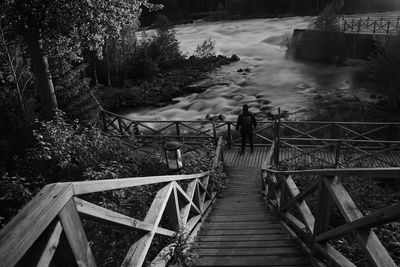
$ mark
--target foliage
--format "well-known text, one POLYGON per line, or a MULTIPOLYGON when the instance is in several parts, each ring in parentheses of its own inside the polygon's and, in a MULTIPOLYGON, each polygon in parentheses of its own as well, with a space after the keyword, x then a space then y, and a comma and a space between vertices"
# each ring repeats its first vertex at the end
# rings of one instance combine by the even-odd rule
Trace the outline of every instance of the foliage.
POLYGON ((360 60, 353 60, 347 62, 352 68, 357 77, 367 82, 373 82, 380 91, 388 95, 392 106, 397 112, 400 108, 400 76, 397 74, 400 73, 400 35, 390 36, 383 39, 377 39, 378 52, 371 56, 368 61, 360 60))
POLYGON ((205 40, 200 44, 196 47, 196 49, 194 53, 195 56, 201 58, 205 58, 215 56, 216 53, 215 48, 215 40, 214 40, 210 37, 205 40))
POLYGON ((340 27, 339 20, 337 13, 341 7, 336 4, 336 1, 333 1, 333 2, 327 5, 318 16, 309 26, 310 29, 320 31, 324 31, 335 32, 340 31, 340 27))
POLYGON ((172 237, 171 245, 168 252, 165 256, 166 258, 170 258, 169 262, 169 266, 173 265, 177 265, 181 267, 188 267, 195 266, 198 261, 198 255, 193 253, 189 253, 188 251, 191 245, 191 241, 190 233, 186 229, 182 228, 172 237))
MULTIPOLYGON (((17 173, 13 174, 2 173, 0 184, 0 225, 4 226, 18 211, 27 202, 46 184, 53 182, 108 179, 115 179, 127 177, 149 176, 170 174, 165 165, 165 161, 161 143, 154 143, 150 150, 142 151, 137 148, 135 139, 130 138, 122 139, 107 135, 94 126, 83 126, 77 121, 68 121, 63 113, 58 110, 56 118, 52 121, 36 123, 34 134, 36 138, 36 145, 17 159, 17 173)), ((83 224, 96 260, 100 266, 114 266, 121 263, 130 245, 134 243, 140 232, 84 220, 83 224)), ((131 217, 143 220, 156 194, 164 184, 156 184, 125 189, 101 192, 82 196, 87 201, 131 217)), ((191 174, 209 170, 212 165, 215 147, 211 145, 207 145, 198 152, 192 151, 183 154, 185 167, 181 172, 191 174)), ((148 254, 149 260, 156 255, 160 249, 168 244, 168 238, 156 237, 148 254)), ((222 167, 211 173, 213 179, 219 179, 214 187, 220 191, 225 184, 226 176, 222 172, 222 167)), ((177 237, 179 247, 185 244, 184 235, 177 237)), ((178 256, 181 259, 188 256, 178 256)))
POLYGON ((184 58, 179 48, 179 43, 176 38, 174 30, 166 27, 158 28, 155 33, 151 34, 144 32, 142 38, 137 47, 131 63, 132 67, 131 72, 133 76, 142 77, 152 76, 162 69, 166 69, 175 66, 184 58))

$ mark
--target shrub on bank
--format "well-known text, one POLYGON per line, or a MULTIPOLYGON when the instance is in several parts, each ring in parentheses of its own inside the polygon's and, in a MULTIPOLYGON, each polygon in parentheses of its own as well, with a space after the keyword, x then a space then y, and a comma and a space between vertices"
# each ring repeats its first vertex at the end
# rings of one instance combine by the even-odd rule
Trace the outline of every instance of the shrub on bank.
POLYGON ((377 40, 378 52, 372 55, 369 60, 356 60, 348 61, 348 65, 352 66, 354 72, 361 81, 372 83, 383 93, 387 95, 390 99, 392 108, 398 112, 400 109, 400 75, 399 77, 400 69, 400 35, 388 36, 377 40))

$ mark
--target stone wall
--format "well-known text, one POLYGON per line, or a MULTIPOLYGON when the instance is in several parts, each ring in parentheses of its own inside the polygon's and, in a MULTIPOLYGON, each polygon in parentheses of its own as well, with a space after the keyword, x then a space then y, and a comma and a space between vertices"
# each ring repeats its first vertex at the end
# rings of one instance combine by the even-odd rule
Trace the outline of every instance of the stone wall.
POLYGON ((372 35, 335 32, 326 32, 302 29, 294 29, 293 38, 290 46, 288 50, 288 53, 299 59, 323 62, 340 63, 350 58, 355 59, 366 59, 376 50, 375 37, 372 35))

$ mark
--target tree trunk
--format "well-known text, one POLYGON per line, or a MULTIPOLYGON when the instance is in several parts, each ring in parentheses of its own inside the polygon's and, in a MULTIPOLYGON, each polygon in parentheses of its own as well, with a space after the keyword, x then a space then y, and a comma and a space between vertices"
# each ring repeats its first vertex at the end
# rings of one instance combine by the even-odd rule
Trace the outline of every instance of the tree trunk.
POLYGON ((28 46, 28 50, 30 57, 37 88, 38 88, 43 115, 45 120, 49 120, 53 119, 55 115, 55 111, 58 107, 53 84, 46 55, 44 53, 40 40, 39 33, 32 32, 32 28, 31 31, 27 30, 24 35, 24 37, 28 46))
POLYGON ((107 86, 111 87, 111 80, 110 67, 109 54, 108 47, 108 43, 107 38, 106 38, 104 46, 105 46, 106 62, 107 82, 107 86))
POLYGON ((93 69, 93 77, 95 86, 98 86, 99 85, 97 71, 97 58, 96 60, 95 56, 93 56, 93 65, 92 63, 93 69))

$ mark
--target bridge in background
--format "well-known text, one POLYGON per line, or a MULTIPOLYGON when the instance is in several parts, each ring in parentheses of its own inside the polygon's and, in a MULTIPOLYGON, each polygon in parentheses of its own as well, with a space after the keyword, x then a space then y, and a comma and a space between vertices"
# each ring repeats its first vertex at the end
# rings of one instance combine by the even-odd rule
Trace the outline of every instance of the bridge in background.
MULTIPOLYGON (((400 123, 316 122, 289 122, 279 120, 260 122, 255 132, 256 149, 253 154, 238 155, 239 137, 235 130, 235 122, 207 121, 136 121, 103 110, 102 119, 104 130, 120 137, 134 136, 142 149, 155 141, 178 140, 183 143, 183 152, 199 149, 205 144, 214 143, 216 148, 212 170, 199 174, 144 177, 51 184, 45 187, 0 233, 0 263, 5 266, 48 266, 52 260, 59 266, 96 266, 80 217, 87 219, 127 227, 142 233, 128 251, 122 266, 142 266, 155 235, 172 236, 183 226, 195 237, 195 250, 200 256, 200 266, 356 266, 333 246, 332 241, 349 234, 353 235, 365 256, 372 266, 397 266, 372 229, 377 226, 398 220, 400 216, 400 203, 386 207, 368 215, 363 215, 342 183, 343 179, 354 176, 398 179, 400 175, 400 123), (143 220, 132 218, 83 200, 80 196, 89 193, 147 185, 162 184, 143 220), (216 194, 210 185, 211 171, 223 162, 230 181, 230 187, 223 199, 216 200, 216 194), (335 206, 345 221, 343 225, 333 227, 330 222, 331 213, 335 206), (314 169, 296 170, 290 168, 295 164, 305 166, 313 165, 314 169), (288 166, 288 170, 282 171, 276 170, 278 164, 288 166), (314 205, 309 205, 310 196, 314 196, 314 205), (298 187, 297 180, 307 185, 298 187)), ((153 261, 152 266, 165 266, 167 260, 161 255, 153 261)))
POLYGON ((343 17, 341 23, 341 28, 342 32, 349 33, 365 34, 380 35, 396 35, 400 33, 400 16, 388 16, 384 17, 380 16, 368 16, 364 17, 343 17))

